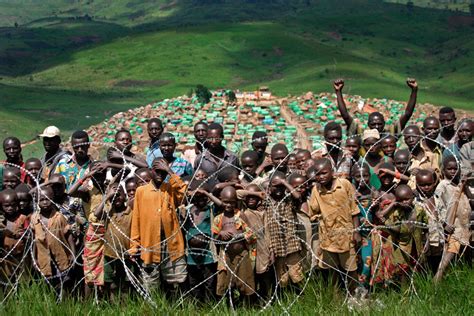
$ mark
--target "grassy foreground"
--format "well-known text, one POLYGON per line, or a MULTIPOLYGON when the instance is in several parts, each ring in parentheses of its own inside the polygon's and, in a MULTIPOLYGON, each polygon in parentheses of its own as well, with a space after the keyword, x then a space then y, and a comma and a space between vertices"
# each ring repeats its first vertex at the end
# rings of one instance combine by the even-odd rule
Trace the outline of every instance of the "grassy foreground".
MULTIPOLYGON (((345 303, 345 298, 342 292, 331 289, 317 281, 312 280, 308 283, 303 296, 297 297, 292 294, 285 295, 281 300, 265 310, 258 308, 238 308, 237 315, 253 315, 259 312, 265 315, 278 315, 282 314, 301 315, 318 315, 322 314, 337 315, 357 314, 396 315, 466 315, 472 314, 472 298, 474 294, 474 271, 466 267, 452 270, 440 285, 434 286, 431 280, 419 275, 415 277, 412 286, 398 291, 394 290, 381 290, 371 296, 371 301, 361 308, 350 310, 345 303)), ((18 295, 9 299, 0 306, 0 314, 9 315, 117 315, 172 315, 176 314, 187 315, 206 314, 230 315, 234 313, 228 308, 224 302, 200 307, 190 300, 185 300, 180 304, 168 301, 158 294, 153 297, 156 307, 140 298, 131 298, 125 299, 121 302, 102 302, 97 305, 90 301, 84 301, 69 299, 57 304, 53 293, 43 285, 35 284, 29 287, 21 289, 18 295)))

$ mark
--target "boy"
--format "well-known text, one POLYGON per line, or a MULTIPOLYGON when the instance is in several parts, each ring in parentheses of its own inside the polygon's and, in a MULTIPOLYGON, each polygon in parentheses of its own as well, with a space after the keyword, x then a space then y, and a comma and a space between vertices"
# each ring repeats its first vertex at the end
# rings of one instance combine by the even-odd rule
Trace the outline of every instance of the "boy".
POLYGON ((54 194, 53 189, 49 186, 45 186, 39 190, 39 201, 38 205, 39 211, 34 213, 31 218, 31 227, 33 232, 35 251, 34 266, 37 267, 42 276, 46 278, 55 277, 51 279, 51 283, 56 286, 60 285, 62 286, 69 281, 69 277, 65 271, 69 271, 75 256, 75 244, 69 229, 66 218, 61 214, 53 202, 54 194))
POLYGON ((393 159, 395 151, 397 147, 397 138, 394 136, 390 134, 383 138, 381 143, 382 143, 381 147, 384 154, 386 156, 392 159, 393 159))
POLYGON ((16 196, 17 194, 18 202, 19 212, 29 218, 33 212, 33 200, 32 195, 28 192, 30 192, 30 190, 26 184, 21 184, 15 188, 16 196))
POLYGON ((45 181, 42 177, 41 172, 43 167, 42 166, 41 160, 40 160, 36 158, 31 158, 27 160, 26 159, 25 166, 26 171, 28 171, 27 184, 31 186, 36 188, 37 184, 41 184, 45 181))
POLYGON ((439 120, 441 124, 441 131, 438 136, 437 142, 440 143, 443 150, 449 147, 456 142, 456 136, 455 138, 456 132, 455 127, 456 121, 456 117, 454 109, 450 107, 442 107, 439 111, 439 120))
MULTIPOLYGON (((316 185, 312 191, 309 202, 309 210, 312 221, 319 219, 319 236, 321 252, 319 264, 321 269, 335 268, 344 271, 350 276, 352 280, 357 280, 357 262, 356 258, 355 245, 360 245, 361 241, 361 236, 358 230, 359 224, 359 220, 358 216, 360 212, 354 200, 355 193, 354 189, 348 180, 341 178, 334 178, 332 166, 331 162, 325 158, 320 158, 315 165, 316 173, 316 185)), ((354 287, 352 284, 349 288, 352 291, 354 287)))
POLYGON ((424 252, 426 256, 428 266, 432 273, 435 274, 438 268, 443 250, 444 237, 443 232, 443 224, 446 220, 446 213, 442 212, 439 212, 438 207, 436 204, 434 193, 437 185, 437 178, 433 171, 424 169, 422 169, 417 173, 416 177, 417 195, 415 201, 417 203, 424 209, 428 219, 428 239, 425 246, 424 252))
POLYGON ((148 166, 150 169, 154 159, 162 157, 162 154, 159 147, 159 139, 164 130, 162 121, 157 118, 150 118, 147 124, 147 130, 149 137, 150 141, 150 145, 146 149, 146 161, 148 166))
POLYGON ((209 186, 202 181, 194 180, 190 184, 188 194, 191 195, 190 205, 186 208, 186 212, 183 217, 183 229, 187 246, 187 252, 188 278, 191 295, 200 302, 206 301, 215 297, 216 277, 215 279, 217 255, 211 229, 215 213, 215 208, 213 203, 214 197, 209 194, 209 186))
POLYGON ((186 189, 185 183, 172 171, 164 158, 156 158, 152 164, 152 181, 146 185, 139 187, 136 192, 132 214, 130 252, 131 256, 139 256, 143 266, 142 275, 144 287, 149 291, 160 284, 160 278, 171 287, 170 293, 178 291, 177 287, 182 286, 187 277, 184 247, 184 241, 176 211, 184 196, 186 189), (169 174, 169 182, 163 182, 169 174))
POLYGON ((445 230, 448 235, 442 258, 437 272, 434 279, 439 282, 442 279, 444 272, 456 255, 460 255, 469 245, 471 235, 469 229, 471 208, 465 192, 462 192, 462 186, 460 186, 460 169, 454 156, 448 156, 443 161, 443 169, 444 179, 440 181, 435 191, 435 198, 441 213, 446 214, 446 219, 445 230))
POLYGON ((3 189, 12 189, 14 190, 21 182, 21 173, 19 169, 12 167, 9 166, 4 168, 3 175, 3 189))
POLYGON ((152 173, 150 169, 148 168, 140 168, 135 171, 135 177, 136 183, 138 187, 148 184, 152 179, 152 173))
POLYGON ((290 281, 296 286, 304 279, 300 253, 301 249, 301 243, 297 233, 297 208, 291 196, 298 201, 302 197, 286 180, 286 175, 279 171, 275 171, 270 177, 268 191, 269 189, 269 195, 265 202, 263 207, 265 211, 265 225, 270 243, 270 250, 275 260, 276 278, 280 287, 286 287, 290 281), (287 197, 286 191, 291 192, 287 197))
POLYGON ((22 156, 22 152, 21 143, 19 139, 15 137, 6 137, 3 142, 3 147, 4 153, 6 157, 6 161, 5 162, 10 164, 11 168, 17 169, 20 173, 20 182, 25 182, 26 180, 27 174, 24 168, 25 166, 22 156))
POLYGON ((248 298, 255 293, 255 280, 253 272, 249 249, 251 244, 256 243, 256 237, 240 216, 240 212, 237 208, 237 194, 235 188, 228 186, 221 191, 220 200, 216 200, 216 205, 223 208, 223 212, 215 217, 213 222, 212 231, 216 239, 220 242, 220 246, 217 282, 217 295, 222 296, 236 288, 240 293, 248 298))
POLYGON ((345 148, 346 154, 350 159, 352 163, 353 164, 358 161, 359 161, 360 157, 360 151, 362 143, 360 136, 351 136, 346 139, 345 148))
POLYGON ((411 154, 410 159, 410 170, 413 175, 416 175, 416 172, 421 169, 431 169, 435 171, 438 176, 440 176, 439 162, 440 162, 436 155, 431 152, 431 151, 423 149, 421 145, 421 133, 419 127, 416 125, 408 125, 403 132, 404 140, 411 154))
POLYGON ((24 263, 26 254, 24 254, 27 237, 27 231, 29 224, 28 218, 19 212, 17 195, 13 189, 6 189, 0 193, 0 209, 3 210, 5 218, 5 223, 1 223, 5 225, 5 230, 3 233, 3 240, 1 244, 2 254, 1 253, 2 262, 0 266, 1 276, 2 282, 7 283, 14 286, 23 272, 24 263))
POLYGON ((193 173, 193 168, 191 164, 186 160, 180 157, 175 157, 174 154, 176 146, 175 138, 173 134, 164 132, 160 135, 159 142, 160 150, 162 154, 164 159, 169 163, 170 168, 174 173, 182 178, 186 176, 191 176, 193 173))
POLYGON ((240 176, 241 180, 241 182, 247 184, 251 183, 256 180, 257 176, 256 172, 258 167, 258 161, 259 157, 257 152, 255 151, 249 151, 242 152, 241 159, 242 171, 240 176))
POLYGON ((133 203, 135 196, 136 190, 138 187, 137 181, 135 177, 131 178, 130 178, 126 181, 125 186, 127 197, 128 203, 133 209, 133 203))
POLYGON ((304 166, 306 161, 310 159, 311 159, 311 153, 309 150, 301 149, 297 151, 295 155, 296 157, 296 166, 298 170, 304 170, 304 166))
POLYGON ((394 160, 394 164, 396 169, 395 180, 398 184, 407 184, 412 190, 416 190, 416 184, 415 175, 412 175, 411 172, 410 151, 407 149, 400 149, 395 152, 393 160, 394 160), (404 180, 402 176, 409 178, 404 180))

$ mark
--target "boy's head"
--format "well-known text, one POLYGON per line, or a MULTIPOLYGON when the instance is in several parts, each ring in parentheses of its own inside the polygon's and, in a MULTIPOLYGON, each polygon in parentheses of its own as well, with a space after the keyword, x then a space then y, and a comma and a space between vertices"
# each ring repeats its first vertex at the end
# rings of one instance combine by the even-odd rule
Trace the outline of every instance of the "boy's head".
POLYGON ((148 120, 147 127, 147 131, 150 139, 152 143, 156 142, 159 138, 163 131, 163 125, 161 120, 157 118, 152 118, 148 120))
POLYGON ((423 132, 425 137, 431 140, 436 140, 439 134, 440 130, 440 124, 439 119, 433 116, 428 116, 423 122, 423 128, 422 126, 423 132))
POLYGON ((288 155, 287 162, 287 167, 291 170, 296 170, 297 168, 297 159, 295 154, 293 153, 292 153, 288 155))
POLYGON ((374 129, 378 130, 379 133, 384 133, 385 123, 384 115, 379 112, 374 112, 370 114, 368 118, 368 126, 370 129, 374 129))
POLYGON ((50 185, 53 190, 54 194, 54 199, 56 202, 60 202, 66 193, 66 183, 65 179, 62 175, 58 174, 52 174, 48 181, 48 185, 50 185))
POLYGON ((355 163, 351 169, 351 177, 354 183, 357 188, 368 187, 369 187, 370 177, 370 169, 369 165, 365 163, 361 164, 359 163, 355 163))
POLYGON ((466 143, 472 140, 472 138, 474 131, 474 123, 472 120, 468 119, 463 119, 459 124, 457 131, 457 135, 459 140, 462 144, 466 143))
POLYGON ((359 136, 351 136, 346 139, 345 147, 348 152, 349 150, 349 152, 354 159, 358 159, 356 158, 359 157, 359 152, 362 144, 361 139, 359 136))
POLYGON ((211 123, 208 128, 207 139, 207 144, 210 149, 215 149, 221 147, 224 136, 224 131, 222 125, 221 125, 217 123, 211 123))
POLYGON ((135 177, 134 177, 127 179, 125 186, 127 195, 129 199, 129 200, 133 200, 135 196, 136 190, 138 187, 137 181, 135 177))
POLYGON ((419 127, 416 125, 409 125, 404 129, 403 134, 404 140, 410 151, 412 151, 419 146, 419 142, 421 138, 421 133, 419 127))
POLYGON ((324 128, 324 138, 326 142, 326 146, 328 151, 339 150, 341 146, 342 138, 342 129, 341 125, 335 122, 331 121, 326 124, 324 128))
POLYGON ((174 136, 172 133, 164 132, 166 133, 162 133, 159 139, 159 144, 160 150, 163 155, 164 158, 169 159, 173 157, 176 146, 176 141, 174 136))
POLYGON ((269 186, 269 190, 271 197, 278 201, 283 199, 285 197, 286 191, 286 187, 280 182, 282 181, 286 178, 284 173, 280 171, 276 171, 271 174, 270 179, 269 186))
POLYGON ((16 162, 20 160, 21 156, 21 143, 19 139, 15 137, 8 137, 4 139, 3 143, 3 147, 4 153, 7 159, 7 161, 16 162))
POLYGON ((87 160, 88 158, 88 151, 90 146, 88 133, 82 130, 78 130, 73 133, 71 137, 71 145, 72 145, 75 157, 79 160, 87 160))
MULTIPOLYGON (((383 187, 387 188, 393 185, 394 177, 393 175, 386 173, 380 172, 378 176, 383 187)), ((387 169, 391 171, 395 172, 395 167, 392 163, 388 162, 385 162, 379 165, 380 170, 381 169, 387 169)))
POLYGON ((362 141, 363 146, 368 156, 375 156, 379 155, 381 146, 380 138, 380 134, 378 130, 376 129, 369 129, 371 130, 366 130, 363 132, 362 141))
POLYGON ((296 192, 301 193, 302 197, 306 197, 306 195, 308 192, 308 178, 304 175, 296 173, 292 173, 288 178, 288 183, 294 188, 296 192))
POLYGON ((126 205, 126 195, 121 185, 117 183, 112 183, 114 184, 111 184, 110 188, 114 193, 115 191, 115 195, 110 198, 110 201, 112 204, 113 209, 118 210, 124 209, 126 205))
POLYGON ((194 136, 197 142, 201 144, 204 144, 208 136, 208 124, 202 121, 200 121, 194 125, 194 136))
POLYGON ((151 171, 152 179, 154 182, 156 186, 162 185, 160 184, 163 183, 167 176, 167 172, 161 169, 161 165, 163 162, 167 164, 167 162, 163 157, 159 157, 154 159, 152 164, 151 171))
POLYGON ((316 161, 316 162, 314 167, 316 172, 316 177, 315 175, 316 182, 323 186, 325 186, 331 184, 333 180, 333 171, 332 164, 330 160, 326 158, 321 158, 316 161))
MULTIPOLYGON (((207 206, 209 202, 209 198, 204 194, 198 192, 194 192, 192 196, 191 197, 191 201, 197 208, 201 209, 207 206)), ((188 189, 189 191, 196 191, 198 188, 207 192, 210 192, 210 188, 208 183, 207 183, 202 180, 197 180, 193 179, 189 184, 188 189)))
POLYGON ((60 130, 55 126, 50 126, 46 127, 42 134, 38 135, 43 138, 43 146, 46 152, 47 153, 52 155, 54 154, 59 150, 61 142, 60 134, 60 130))
POLYGON ((40 176, 40 172, 42 168, 42 164, 40 159, 36 158, 29 158, 25 163, 25 168, 30 174, 32 178, 39 180, 40 176))
MULTIPOLYGON (((254 195, 248 195, 245 200, 247 207, 254 210, 255 209, 260 205, 261 201, 260 197, 258 197, 254 195)), ((252 192, 261 192, 261 190, 258 185, 253 184, 249 184, 251 185, 247 186, 246 190, 252 192)))
POLYGON ((382 150, 386 156, 393 158, 397 145, 397 139, 395 136, 391 135, 387 135, 387 136, 383 138, 381 144, 382 150))
POLYGON ((306 173, 309 169, 313 167, 314 167, 315 163, 316 160, 314 159, 309 159, 305 161, 303 167, 306 173))
POLYGON ((451 155, 452 156, 448 156, 443 159, 443 171, 444 177, 448 180, 452 181, 453 180, 459 180, 461 174, 461 170, 456 159, 456 157, 451 155))
POLYGON ((235 182, 239 181, 239 171, 236 167, 232 166, 227 166, 222 169, 218 172, 217 177, 218 182, 222 183, 229 182, 235 182))
POLYGON ((301 149, 299 150, 298 150, 295 156, 296 156, 296 160, 297 168, 300 170, 304 170, 304 165, 307 160, 311 159, 311 153, 309 150, 301 149))
POLYGON ((22 183, 15 188, 15 190, 18 200, 19 209, 24 215, 28 214, 32 212, 32 195, 28 192, 30 191, 29 187, 25 184, 22 183))
POLYGON ((443 130, 447 130, 454 131, 455 128, 456 118, 455 112, 453 108, 449 107, 442 107, 439 111, 439 120, 441 124, 441 126, 443 130))
POLYGON ((40 189, 40 193, 38 207, 39 205, 40 212, 50 212, 54 207, 53 198, 54 200, 54 192, 51 186, 47 185, 45 186, 44 186, 40 189))
POLYGON ((135 171, 135 177, 136 183, 138 187, 148 184, 152 179, 153 175, 152 176, 152 171, 148 168, 140 168, 135 171))
POLYGON ((259 156, 257 152, 252 150, 251 150, 243 152, 241 158, 241 164, 242 168, 245 173, 245 177, 251 179, 255 177, 256 177, 256 171, 258 167, 258 164, 259 156))
POLYGON ((130 131, 125 129, 120 129, 115 135, 115 147, 120 151, 125 153, 129 153, 132 145, 132 137, 130 131))
POLYGON ((231 186, 226 186, 228 187, 223 188, 220 194, 220 200, 221 200, 223 204, 224 212, 231 212, 233 213, 237 207, 237 194, 235 188, 231 186))
POLYGON ((19 169, 17 168, 8 166, 4 169, 3 174, 3 185, 5 189, 15 189, 21 182, 21 173, 19 169))
POLYGON ((273 166, 278 170, 285 172, 286 172, 287 168, 287 158, 289 154, 288 148, 283 144, 279 143, 274 145, 271 150, 271 158, 273 166))
POLYGON ((394 155, 394 164, 398 172, 405 174, 408 172, 410 165, 410 153, 408 149, 401 149, 397 151, 396 151, 394 155))
POLYGON ((268 145, 268 137, 266 132, 261 131, 257 131, 253 133, 252 138, 252 146, 253 150, 257 152, 259 156, 259 159, 263 158, 264 155, 266 151, 266 149, 268 145))
POLYGON ((204 180, 208 178, 208 176, 207 172, 202 169, 199 169, 195 171, 194 175, 194 179, 199 180, 204 180))
POLYGON ((425 169, 421 169, 416 175, 416 182, 417 190, 425 197, 431 197, 433 194, 435 190, 437 183, 437 178, 435 173, 431 170, 425 169))
POLYGON ((401 184, 403 185, 400 185, 396 188, 395 193, 396 201, 400 204, 405 208, 411 208, 413 204, 414 196, 414 194, 411 188, 407 185, 401 184))
POLYGON ((11 189, 6 189, 0 192, 0 208, 4 210, 3 211, 8 218, 17 214, 19 209, 18 206, 18 200, 17 195, 15 191, 11 189))

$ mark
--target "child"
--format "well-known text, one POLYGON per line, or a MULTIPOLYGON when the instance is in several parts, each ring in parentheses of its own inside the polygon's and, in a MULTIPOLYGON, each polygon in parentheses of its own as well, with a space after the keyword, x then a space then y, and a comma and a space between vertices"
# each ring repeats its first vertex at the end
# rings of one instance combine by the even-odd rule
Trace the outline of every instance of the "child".
POLYGON ((400 149, 395 152, 393 160, 394 160, 394 164, 396 168, 395 181, 399 184, 407 184, 412 190, 416 190, 416 185, 415 176, 411 174, 410 161, 410 157, 411 155, 409 149, 400 149))
POLYGON ((375 194, 375 189, 369 185, 370 173, 369 165, 356 163, 352 168, 351 173, 352 182, 354 186, 358 208, 359 208, 360 214, 358 215, 360 224, 360 232, 362 239, 360 251, 360 255, 361 259, 358 263, 359 281, 359 285, 367 289, 368 289, 371 277, 372 242, 371 235, 371 226, 373 222, 373 215, 376 210, 376 203, 373 203, 375 194))
POLYGON ((211 228, 215 214, 215 208, 212 200, 215 199, 209 192, 209 188, 207 184, 202 181, 195 180, 190 183, 188 192, 191 198, 189 207, 186 208, 186 213, 182 214, 183 224, 183 229, 187 246, 187 254, 186 256, 189 276, 188 280, 191 294, 195 299, 201 302, 214 298, 215 294, 216 280, 215 276, 217 265, 216 266, 217 256, 215 246, 213 241, 211 228))
MULTIPOLYGON (((443 159, 443 169, 444 179, 440 181, 435 191, 435 198, 441 213, 446 215, 446 221, 445 230, 448 235, 445 248, 443 254, 438 270, 435 276, 435 281, 441 281, 445 270, 456 255, 461 255, 469 247, 470 235, 469 229, 471 208, 469 204, 469 200, 465 192, 462 191, 462 184, 460 187, 460 169, 454 156, 449 156, 443 159)), ((464 191, 468 189, 467 184, 464 191)))
POLYGON ((359 161, 360 158, 361 140, 360 136, 351 136, 346 139, 345 147, 346 155, 347 156, 351 157, 351 162, 355 163, 355 162, 359 161))
POLYGON ((18 198, 14 190, 9 189, 0 192, 0 209, 4 211, 5 220, 4 224, 5 228, 1 245, 2 250, 0 255, 2 263, 0 264, 1 278, 2 282, 14 286, 24 272, 24 265, 25 258, 29 254, 24 254, 27 237, 27 231, 29 224, 28 218, 19 212, 18 198))
POLYGON ((411 154, 410 159, 410 168, 411 174, 416 175, 416 172, 421 169, 433 169, 440 177, 439 160, 435 154, 429 150, 424 149, 422 145, 421 138, 422 138, 420 130, 417 125, 409 125, 404 129, 403 134, 404 140, 411 154))
POLYGON ((399 185, 395 191, 396 201, 392 202, 387 208, 378 214, 379 219, 384 225, 383 230, 388 233, 388 240, 393 246, 393 252, 392 256, 383 259, 390 262, 392 268, 387 270, 384 281, 387 282, 395 280, 404 281, 411 271, 415 271, 419 263, 419 259, 423 251, 424 228, 419 227, 427 223, 426 213, 423 208, 418 206, 414 206, 414 192, 406 185, 399 185))
POLYGON ((138 187, 137 181, 135 177, 134 178, 130 178, 126 181, 125 186, 127 197, 128 203, 133 209, 133 203, 135 196, 136 190, 138 187))
POLYGON ((30 191, 29 187, 25 184, 21 184, 15 188, 15 190, 18 200, 19 212, 29 218, 33 212, 33 200, 32 195, 28 192, 30 191))
POLYGON ((287 164, 289 171, 291 172, 298 169, 297 164, 297 159, 295 154, 292 153, 288 155, 287 164))
POLYGON ((150 169, 148 168, 140 168, 135 171, 135 177, 136 183, 138 187, 141 186, 148 184, 152 179, 152 173, 150 169))
POLYGON ((240 216, 240 212, 237 208, 237 194, 235 189, 231 186, 227 186, 221 191, 220 200, 216 200, 216 204, 223 208, 223 212, 214 218, 212 231, 218 241, 220 241, 220 246, 217 282, 217 296, 224 296, 229 291, 236 289, 248 298, 255 293, 255 280, 253 272, 249 249, 251 244, 256 243, 256 237, 240 216))
POLYGON ((385 156, 390 158, 393 159, 395 151, 397 147, 397 138, 394 136, 390 134, 388 135, 382 139, 382 146, 381 144, 382 150, 385 156))
POLYGON ((291 185, 287 183, 285 173, 276 170, 270 177, 269 186, 269 195, 265 202, 263 207, 265 211, 265 224, 266 232, 270 241, 270 250, 275 259, 276 278, 280 286, 284 288, 288 285, 290 281, 296 286, 304 280, 301 253, 301 243, 297 233, 297 208, 290 194, 294 199, 299 200, 301 196, 291 185), (287 196, 286 191, 292 192, 287 196))
POLYGON ((297 170, 304 170, 304 165, 307 160, 311 159, 311 152, 307 150, 303 149, 299 149, 295 155, 296 159, 296 164, 297 170))
POLYGON ((25 168, 28 173, 26 183, 32 187, 36 187, 38 183, 39 184, 42 184, 44 180, 42 177, 41 172, 43 167, 40 159, 36 158, 31 158, 25 161, 25 168))
POLYGON ((424 253, 426 257, 428 266, 433 274, 435 274, 438 268, 443 250, 444 235, 443 234, 443 224, 446 219, 446 214, 440 213, 436 204, 434 194, 437 183, 437 178, 433 171, 425 169, 421 169, 416 176, 417 193, 415 203, 419 204, 426 212, 428 220, 428 239, 425 246, 424 253))
MULTIPOLYGON (((335 268, 346 272, 352 280, 357 280, 357 265, 356 254, 354 244, 359 245, 361 241, 361 237, 358 230, 359 224, 359 220, 358 216, 360 212, 355 202, 354 198, 355 194, 354 189, 348 180, 341 178, 334 178, 331 161, 325 158, 320 158, 315 165, 317 185, 313 188, 309 202, 309 208, 312 220, 319 219, 319 234, 321 253, 319 264, 322 269, 335 268)), ((351 292, 354 287, 351 284, 350 288, 351 292)))
POLYGON ((21 173, 19 169, 12 167, 9 166, 4 168, 3 175, 3 189, 13 189, 13 190, 21 183, 20 178, 21 180, 21 173))
POLYGON ((50 282, 55 286, 67 286, 69 279, 68 272, 72 265, 75 254, 75 244, 69 229, 66 218, 61 214, 56 206, 53 202, 54 194, 53 189, 49 186, 45 186, 39 190, 39 201, 38 205, 39 211, 34 213, 31 218, 31 225, 34 236, 35 255, 34 262, 34 266, 37 267, 42 276, 46 278, 54 277, 50 282))
POLYGON ((255 263, 255 279, 257 292, 262 299, 267 299, 273 286, 274 272, 273 265, 274 259, 271 254, 269 247, 269 241, 265 229, 265 222, 264 211, 262 208, 262 201, 266 194, 255 184, 250 184, 245 191, 239 190, 239 194, 244 195, 245 205, 245 209, 241 214, 241 216, 256 236, 257 240, 256 244, 255 263))
POLYGON ((377 171, 378 165, 384 162, 389 162, 390 158, 384 156, 380 149, 381 149, 380 134, 375 128, 371 130, 365 130, 362 137, 362 141, 364 149, 366 153, 364 157, 361 157, 360 162, 362 163, 366 163, 369 165, 371 174, 370 181, 371 186, 375 187, 377 190, 380 189, 381 184, 380 180, 377 175, 377 171))
POLYGON ((257 172, 258 165, 258 161, 259 157, 257 152, 256 151, 252 151, 248 150, 250 151, 246 151, 241 155, 241 159, 242 171, 240 177, 241 182, 244 184, 248 184, 253 182, 257 177, 256 170, 257 172))

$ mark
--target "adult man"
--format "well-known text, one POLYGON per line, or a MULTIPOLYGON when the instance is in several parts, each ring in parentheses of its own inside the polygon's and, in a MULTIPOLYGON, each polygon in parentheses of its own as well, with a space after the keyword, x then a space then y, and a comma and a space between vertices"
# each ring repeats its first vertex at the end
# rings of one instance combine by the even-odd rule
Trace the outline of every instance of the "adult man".
POLYGON ((159 139, 164 130, 163 125, 161 120, 157 118, 152 118, 148 121, 147 128, 148 133, 150 140, 150 144, 146 151, 146 162, 150 168, 154 159, 163 156, 160 150, 159 145, 159 139))
POLYGON ((61 144, 60 130, 55 126, 49 126, 44 129, 43 133, 39 135, 43 140, 43 145, 45 150, 45 154, 41 157, 42 169, 41 174, 43 179, 47 180, 54 171, 59 161, 64 158, 70 157, 71 153, 63 149, 60 144, 61 144))

